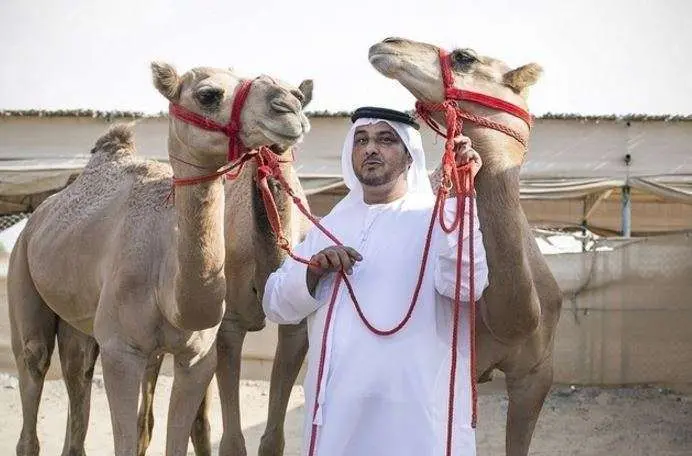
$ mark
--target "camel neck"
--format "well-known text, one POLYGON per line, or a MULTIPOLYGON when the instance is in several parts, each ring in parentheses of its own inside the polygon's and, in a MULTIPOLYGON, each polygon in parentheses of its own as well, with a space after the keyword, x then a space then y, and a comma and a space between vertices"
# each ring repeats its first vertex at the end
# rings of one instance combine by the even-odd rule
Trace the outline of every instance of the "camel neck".
POLYGON ((485 243, 488 262, 492 275, 491 285, 512 286, 516 294, 531 293, 531 275, 528 258, 526 241, 530 233, 530 228, 520 202, 519 187, 519 166, 500 171, 484 164, 476 180, 479 219, 484 238, 489 240, 485 243))
MULTIPOLYGON (((271 273, 279 267, 286 255, 284 251, 278 246, 276 236, 269 221, 266 208, 259 189, 250 175, 254 176, 256 167, 253 163, 245 171, 249 176, 236 184, 248 187, 241 190, 252 196, 253 231, 252 236, 255 258, 255 283, 264 284, 271 273)), ((295 222, 294 207, 290 199, 277 180, 272 177, 269 180, 269 188, 272 194, 283 232, 291 242, 295 242, 294 232, 297 228, 295 222)), ((285 179, 290 183, 295 177, 291 163, 281 163, 280 168, 285 179)), ((259 295, 262 296, 263 290, 259 290, 259 295)))
MULTIPOLYGON (((223 220, 224 208, 223 178, 192 185, 175 187, 175 203, 177 218, 177 257, 175 279, 175 303, 176 307, 174 325, 183 329, 200 330, 214 326, 219 322, 223 314, 223 302, 225 295, 225 284, 224 267, 225 257, 223 220)), ((170 160, 176 176, 186 177, 199 175, 201 168, 170 160)), ((191 155, 178 143, 171 141, 169 145, 169 152, 172 156, 183 157, 191 155)))

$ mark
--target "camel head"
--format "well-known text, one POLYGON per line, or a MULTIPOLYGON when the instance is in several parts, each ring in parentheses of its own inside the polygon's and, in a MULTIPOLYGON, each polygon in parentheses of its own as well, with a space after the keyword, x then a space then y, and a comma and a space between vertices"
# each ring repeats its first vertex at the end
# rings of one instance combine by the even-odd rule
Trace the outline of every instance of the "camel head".
MULTIPOLYGON (((398 38, 388 38, 372 46, 369 51, 369 62, 384 76, 397 80, 419 100, 430 102, 441 102, 445 98, 437 46, 398 38)), ((526 108, 527 89, 537 81, 542 71, 539 65, 532 63, 513 69, 498 59, 479 55, 473 49, 456 49, 451 54, 452 67, 456 88, 487 94, 526 108)))
MULTIPOLYGON (((439 57, 439 47, 429 44, 398 38, 388 38, 370 47, 369 62, 383 75, 399 82, 420 101, 438 103, 444 101, 444 89, 439 57)), ((450 53, 451 66, 455 88, 480 93, 506 101, 526 110, 528 90, 540 77, 542 70, 538 64, 530 63, 513 69, 500 60, 478 54, 470 49, 456 49, 450 53)), ((509 114, 493 110, 467 102, 462 102, 464 109, 476 114, 492 118, 528 136, 528 126, 521 120, 509 114)), ((491 141, 498 146, 506 139, 488 131, 478 132, 473 143, 491 141)), ((503 166, 519 165, 524 155, 516 154, 512 157, 505 157, 503 166)), ((435 117, 439 121, 443 120, 442 115, 435 117)))
MULTIPOLYGON (((301 140, 311 127, 303 110, 312 98, 312 80, 303 81, 297 88, 268 76, 263 75, 253 81, 240 115, 240 129, 238 136, 247 149, 254 149, 261 146, 270 146, 274 152, 281 153, 301 140)), ((195 68, 180 76, 172 65, 155 62, 151 65, 154 85, 160 93, 173 104, 177 104, 218 124, 225 125, 229 122, 236 89, 243 80, 231 70, 203 67, 195 68)), ((180 142, 200 163, 223 164, 226 158, 228 149, 228 138, 222 133, 202 129, 171 116, 170 135, 180 142)))

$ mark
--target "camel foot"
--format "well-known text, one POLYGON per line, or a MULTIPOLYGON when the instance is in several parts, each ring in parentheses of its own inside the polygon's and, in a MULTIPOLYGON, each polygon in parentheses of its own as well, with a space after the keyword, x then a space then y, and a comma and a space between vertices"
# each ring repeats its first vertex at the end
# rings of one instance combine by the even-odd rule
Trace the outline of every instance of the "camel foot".
POLYGON ((74 448, 67 450, 67 452, 63 452, 60 456, 86 456, 86 452, 83 448, 79 449, 75 449, 74 448))
POLYGON ((219 456, 247 456, 247 452, 244 438, 242 434, 238 435, 232 436, 223 436, 220 443, 219 450, 219 456))
POLYGON ((40 447, 38 439, 36 436, 30 438, 26 438, 22 435, 16 447, 16 452, 17 456, 39 456, 40 447))
POLYGON ((261 439, 258 451, 258 456, 283 456, 284 452, 285 442, 283 430, 277 430, 272 432, 265 432, 261 439))

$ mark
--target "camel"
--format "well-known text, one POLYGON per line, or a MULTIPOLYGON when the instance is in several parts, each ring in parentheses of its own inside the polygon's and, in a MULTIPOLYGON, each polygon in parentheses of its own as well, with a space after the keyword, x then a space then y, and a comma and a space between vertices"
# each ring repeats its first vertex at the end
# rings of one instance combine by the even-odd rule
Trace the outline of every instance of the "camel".
MULTIPOLYGON (((495 368, 505 373, 509 401, 506 435, 506 454, 510 456, 524 456, 528 454, 531 438, 542 406, 553 380, 553 355, 554 339, 562 303, 562 293, 536 243, 519 199, 519 172, 525 156, 525 149, 517 140, 501 132, 479 126, 466 121, 462 133, 471 138, 474 147, 482 157, 483 165, 476 179, 478 212, 488 261, 490 283, 480 302, 476 322, 477 361, 476 366, 478 381, 489 381, 495 368)), ((388 38, 369 48, 369 59, 374 68, 386 77, 396 80, 421 102, 441 103, 445 96, 437 46, 398 38, 388 38)), ((454 87, 489 95, 511 103, 526 110, 527 89, 538 80, 542 69, 533 63, 512 69, 500 60, 478 55, 471 49, 458 49, 451 53, 454 87)), ((464 101, 461 106, 468 112, 486 117, 510 127, 528 137, 528 126, 521 120, 509 114, 464 101)), ((436 120, 444 126, 444 117, 438 113, 436 120)), ((439 186, 439 170, 432 176, 439 186)))
MULTIPOLYGON (((168 414, 166 455, 186 455, 188 439, 196 413, 216 368, 216 335, 226 309, 225 249, 223 212, 225 200, 222 177, 189 186, 177 186, 170 206, 171 178, 193 178, 209 174, 225 164, 229 141, 222 133, 203 130, 171 116, 168 143, 171 167, 136 157, 131 127, 117 124, 96 142, 92 157, 81 175, 63 191, 45 201, 35 212, 17 242, 11 256, 8 275, 8 294, 13 349, 19 373, 24 425, 17 446, 17 455, 39 455, 36 421, 41 392, 57 334, 71 404, 67 435, 75 440, 66 439, 63 455, 84 455, 83 438, 88 423, 90 383, 96 356, 101 353, 105 386, 111 413, 116 456, 132 456, 137 450, 137 405, 146 367, 164 353, 174 354, 174 380, 168 414)), ((240 117, 239 139, 249 150, 266 145, 278 154, 302 139, 310 124, 302 111, 300 91, 265 75, 253 81, 240 117)), ((231 69, 196 68, 180 76, 169 64, 153 63, 153 84, 168 101, 220 123, 226 124, 240 79, 231 69)))
MULTIPOLYGON (((261 304, 265 284, 269 275, 279 267, 287 254, 278 247, 276 237, 269 226, 266 213, 253 178, 256 172, 256 163, 250 162, 236 179, 226 181, 226 209, 225 213, 227 309, 218 334, 218 357, 217 376, 223 415, 223 433, 219 450, 219 456, 245 456, 247 452, 240 421, 239 388, 242 346, 247 331, 260 331, 265 325, 265 317, 261 304)), ((290 393, 302 365, 308 346, 306 321, 296 325, 280 325, 278 329, 278 342, 271 375, 268 419, 258 452, 259 456, 281 456, 284 450, 284 424, 290 393)), ((295 207, 275 179, 270 178, 271 188, 286 236, 293 246, 302 240, 311 224, 295 207)), ((142 403, 139 420, 140 436, 140 456, 144 455, 150 439, 153 425, 153 396, 162 358, 149 366, 142 391, 142 403)), ((192 434, 198 456, 210 454, 204 449, 209 447, 208 422, 205 399, 197 415, 192 434)), ((290 161, 280 164, 281 171, 297 196, 309 207, 295 170, 290 161)), ((312 84, 305 80, 299 87, 304 108, 312 99, 312 84)))

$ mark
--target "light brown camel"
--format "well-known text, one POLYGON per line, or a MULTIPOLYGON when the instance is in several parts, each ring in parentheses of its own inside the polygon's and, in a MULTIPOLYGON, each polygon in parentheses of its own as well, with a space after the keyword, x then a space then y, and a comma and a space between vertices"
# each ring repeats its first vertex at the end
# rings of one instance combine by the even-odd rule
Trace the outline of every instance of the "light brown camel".
MULTIPOLYGON (((506 453, 511 456, 523 456, 528 454, 532 434, 546 395, 552 385, 554 337, 562 304, 562 294, 537 245, 519 200, 519 173, 525 154, 523 146, 513 138, 495 130, 479 127, 467 121, 462 132, 472 139, 473 146, 482 157, 483 166, 476 179, 478 211, 490 273, 490 284, 483 294, 476 323, 477 345, 477 370, 480 381, 488 380, 495 368, 505 372, 509 400, 506 437, 506 453)), ((369 61, 384 76, 397 80, 420 101, 437 103, 444 100, 444 92, 437 46, 396 38, 389 38, 372 46, 369 51, 369 61)), ((534 63, 512 69, 497 59, 481 56, 468 49, 457 49, 451 55, 455 87, 496 97, 526 109, 527 90, 539 77, 542 69, 534 63)), ((466 111, 491 118, 528 136, 528 127, 523 121, 507 113, 465 102, 461 105, 466 111)), ((444 126, 444 118, 438 114, 437 119, 444 126)))
MULTIPOLYGON (((225 214, 227 303, 226 313, 218 334, 218 356, 217 377, 223 416, 223 433, 219 451, 219 456, 245 456, 247 452, 240 422, 239 388, 241 352, 246 332, 264 329, 265 317, 261 304, 265 284, 269 275, 278 268, 285 257, 268 223, 266 212, 255 183, 256 163, 250 162, 237 179, 226 182, 226 210, 225 214)), ((302 365, 307 349, 308 341, 305 321, 297 325, 281 325, 278 329, 278 342, 271 376, 268 419, 259 450, 259 456, 284 455, 284 422, 291 390, 302 365)), ((297 209, 280 188, 276 179, 270 178, 270 188, 276 202, 284 232, 293 245, 301 241, 311 224, 297 209)), ((160 357, 157 363, 152 363, 148 369, 142 392, 142 406, 140 410, 140 456, 144 455, 150 439, 154 419, 152 401, 161 361, 160 357)), ((209 454, 200 448, 209 447, 208 422, 205 406, 208 402, 207 397, 197 416, 192 435, 199 456, 209 454)), ((307 202, 295 170, 289 161, 279 165, 291 187, 308 208, 307 202)), ((312 98, 312 81, 304 81, 299 87, 304 108, 312 98)))
MULTIPOLYGON (((65 354, 82 354, 73 358, 61 356, 71 398, 70 420, 76 417, 85 432, 88 421, 90 380, 97 351, 87 336, 93 336, 101 351, 106 390, 111 410, 116 456, 132 456, 137 450, 137 410, 139 391, 147 363, 163 352, 173 353, 175 362, 167 431, 167 455, 185 455, 193 420, 216 367, 216 334, 225 311, 224 189, 221 178, 196 185, 176 188, 173 208, 167 204, 172 174, 169 166, 136 158, 131 130, 126 126, 116 126, 96 142, 93 156, 78 179, 66 189, 45 201, 33 215, 12 252, 8 277, 8 294, 13 348, 19 372, 24 424, 17 448, 17 455, 38 455, 36 421, 41 392, 57 332, 63 335, 65 354)), ((272 144, 277 151, 291 147, 310 128, 295 89, 266 76, 254 81, 241 116, 240 140, 249 148, 272 144)), ((152 64, 155 86, 168 100, 223 124, 227 123, 239 78, 231 70, 197 68, 180 77, 169 64, 152 64)), ((229 140, 223 134, 205 131, 171 117, 169 136, 169 156, 176 177, 192 177, 207 174, 225 164, 229 140)), ((81 448, 66 445, 63 454, 84 455, 83 440, 81 448)))

